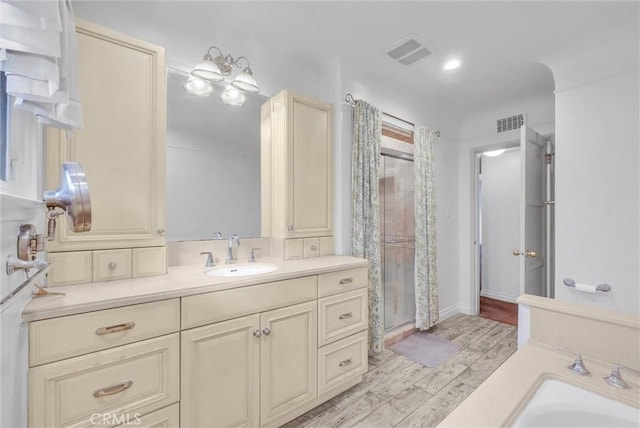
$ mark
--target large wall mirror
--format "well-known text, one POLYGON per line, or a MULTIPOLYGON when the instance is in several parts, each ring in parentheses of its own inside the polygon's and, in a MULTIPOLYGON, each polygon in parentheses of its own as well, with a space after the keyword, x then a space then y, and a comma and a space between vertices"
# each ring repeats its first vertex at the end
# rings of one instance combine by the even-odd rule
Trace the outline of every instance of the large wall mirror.
POLYGON ((212 96, 202 97, 187 94, 183 87, 188 75, 184 73, 168 68, 167 79, 167 192, 166 197, 167 241, 213 239, 214 232, 221 232, 224 238, 236 233, 242 237, 259 237, 261 232, 260 205, 260 107, 268 99, 260 95, 248 94, 245 106, 235 107, 222 103, 219 96, 223 88, 216 86, 216 91, 212 96))

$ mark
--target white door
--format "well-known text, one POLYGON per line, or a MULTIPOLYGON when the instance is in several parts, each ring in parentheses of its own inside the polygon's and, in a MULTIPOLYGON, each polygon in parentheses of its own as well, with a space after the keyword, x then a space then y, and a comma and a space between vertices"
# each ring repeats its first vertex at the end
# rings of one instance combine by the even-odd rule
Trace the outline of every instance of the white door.
POLYGON ((520 256, 520 294, 531 294, 541 296, 546 296, 545 272, 545 203, 545 167, 546 139, 529 127, 521 126, 521 165, 520 218, 520 247, 518 251, 513 253, 520 256))

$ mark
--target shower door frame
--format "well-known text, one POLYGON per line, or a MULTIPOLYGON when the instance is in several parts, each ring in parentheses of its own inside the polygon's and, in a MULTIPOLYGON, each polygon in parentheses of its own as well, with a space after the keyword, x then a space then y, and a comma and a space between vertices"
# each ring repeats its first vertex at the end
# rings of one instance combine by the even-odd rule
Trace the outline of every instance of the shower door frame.
MULTIPOLYGON (((386 276, 386 265, 385 261, 386 255, 386 243, 384 229, 384 207, 382 203, 380 204, 381 236, 381 257, 383 278, 382 276, 385 328, 385 332, 388 332, 400 327, 411 324, 412 326, 415 322, 415 284, 413 285, 414 289, 413 308, 413 314, 412 318, 398 325, 395 324, 389 327, 386 326, 386 321, 387 317, 386 310, 387 305, 386 276)), ((406 161, 413 163, 414 159, 413 153, 406 152, 387 147, 381 147, 381 154, 380 152, 381 161, 383 160, 383 156, 406 161)), ((415 259, 412 270, 412 275, 415 275, 415 259)), ((414 257, 415 255, 415 240, 414 242, 414 257)), ((383 164, 379 166, 383 169, 383 164)), ((414 241, 415 239, 415 229, 414 231, 414 241)), ((396 139, 390 138, 391 141, 396 139)), ((385 198, 381 195, 381 199, 385 198)))

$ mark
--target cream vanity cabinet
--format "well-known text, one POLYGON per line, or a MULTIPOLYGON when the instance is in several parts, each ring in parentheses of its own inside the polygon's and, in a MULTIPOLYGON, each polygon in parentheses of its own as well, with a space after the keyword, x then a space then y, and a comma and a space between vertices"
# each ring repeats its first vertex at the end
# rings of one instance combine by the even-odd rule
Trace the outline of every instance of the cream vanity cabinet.
POLYGON ((29 323, 29 427, 78 427, 127 425, 195 428, 200 427, 273 427, 282 425, 360 382, 367 369, 367 267, 358 267, 159 301, 35 321, 29 323))
POLYGON ((262 235, 284 240, 284 257, 288 259, 334 254, 333 232, 332 135, 332 105, 284 89, 261 107, 262 235))
POLYGON ((62 130, 51 128, 47 131, 46 189, 58 188, 60 165, 66 161, 79 161, 86 174, 90 190, 92 210, 92 231, 85 233, 72 233, 64 222, 59 220, 55 240, 47 243, 47 250, 54 267, 49 279, 51 285, 64 285, 162 274, 166 273, 166 255, 164 234, 166 99, 165 49, 78 19, 77 23, 79 80, 85 128, 68 134, 62 130))
POLYGON ((179 331, 180 325, 180 299, 172 299, 37 321, 29 323, 29 392, 28 415, 30 427, 71 427, 114 426, 128 423, 140 426, 178 426, 169 422, 178 420, 180 361, 179 331))
POLYGON ((366 269, 354 269, 336 273, 317 275, 182 298, 181 371, 181 427, 249 427, 282 425, 359 382, 367 369, 367 342, 366 269), (318 293, 325 294, 333 286, 333 293, 326 300, 318 299, 318 293))

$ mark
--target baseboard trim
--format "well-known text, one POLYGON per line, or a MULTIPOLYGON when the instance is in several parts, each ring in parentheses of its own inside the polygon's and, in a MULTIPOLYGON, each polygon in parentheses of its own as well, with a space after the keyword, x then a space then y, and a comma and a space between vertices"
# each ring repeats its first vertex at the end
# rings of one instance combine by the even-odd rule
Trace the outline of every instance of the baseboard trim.
POLYGON ((439 313, 439 322, 440 322, 452 317, 457 314, 461 312, 461 305, 459 304, 455 304, 440 310, 439 313))
POLYGON ((488 290, 481 290, 480 295, 481 297, 485 297, 493 299, 507 302, 512 303, 517 303, 517 300, 518 296, 514 296, 488 290))

